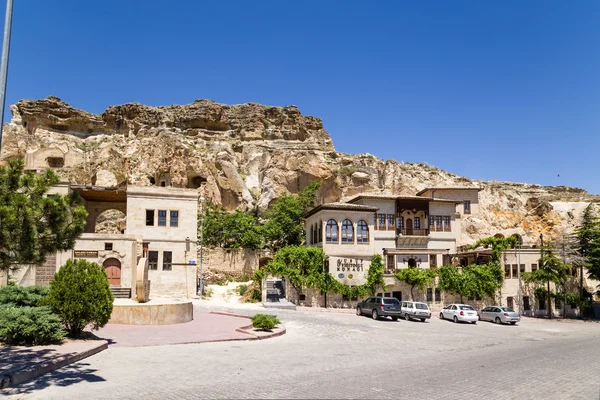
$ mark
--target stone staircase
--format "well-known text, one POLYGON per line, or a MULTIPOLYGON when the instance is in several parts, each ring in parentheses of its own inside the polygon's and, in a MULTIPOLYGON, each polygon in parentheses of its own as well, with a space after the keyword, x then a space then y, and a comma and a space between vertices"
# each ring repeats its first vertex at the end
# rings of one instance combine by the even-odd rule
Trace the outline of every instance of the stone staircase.
POLYGON ((127 288, 114 286, 111 286, 110 289, 112 293, 114 298, 131 298, 131 288, 127 288))

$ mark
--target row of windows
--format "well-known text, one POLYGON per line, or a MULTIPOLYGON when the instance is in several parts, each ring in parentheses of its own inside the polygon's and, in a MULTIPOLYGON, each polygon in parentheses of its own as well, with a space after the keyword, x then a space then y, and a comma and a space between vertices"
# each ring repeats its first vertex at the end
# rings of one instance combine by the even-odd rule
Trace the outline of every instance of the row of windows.
MULTIPOLYGON (((408 230, 418 230, 422 229, 421 225, 421 217, 417 216, 410 218, 406 218, 401 216, 396 218, 393 214, 374 214, 374 225, 376 230, 392 230, 397 229, 404 230, 405 228, 408 230), (396 222, 394 227, 394 221, 396 222)), ((429 225, 428 229, 439 232, 444 231, 446 232, 451 231, 451 216, 441 216, 429 215, 429 225)))
POLYGON ((167 227, 167 214, 169 215, 169 227, 178 227, 179 213, 180 212, 172 210, 167 213, 168 210, 158 210, 158 212, 155 210, 146 210, 146 226, 155 226, 155 216, 158 215, 157 222, 158 222, 157 226, 167 227))
MULTIPOLYGON (((148 251, 148 270, 158 270, 158 259, 159 251, 148 251)), ((162 271, 172 271, 172 251, 163 251, 162 266, 162 271)))
MULTIPOLYGON (((332 243, 337 244, 341 238, 341 244, 350 244, 354 243, 354 226, 351 220, 347 219, 342 222, 341 229, 341 235, 338 235, 339 229, 337 221, 330 219, 327 223, 325 229, 326 243, 332 243)), ((369 242, 369 229, 367 224, 363 219, 357 222, 356 242, 360 244, 365 244, 369 242)))
MULTIPOLYGON (((518 279, 519 273, 522 274, 525 272, 534 272, 538 270, 538 264, 532 262, 531 266, 530 271, 526 271, 526 264, 520 264, 520 271, 518 271, 519 265, 517 264, 506 264, 504 267, 505 279, 518 279)), ((577 276, 577 272, 576 268, 572 268, 569 273, 573 276, 577 276)))
MULTIPOLYGON (((523 311, 527 311, 531 310, 530 296, 523 296, 523 311)), ((515 301, 513 297, 507 297, 507 307, 515 309, 515 301)), ((545 310, 547 305, 547 300, 543 302, 539 302, 538 307, 539 310, 545 310)), ((558 310, 562 309, 563 304, 560 300, 555 300, 555 309, 558 310)), ((577 308, 577 304, 571 304, 570 307, 573 308, 577 308)))

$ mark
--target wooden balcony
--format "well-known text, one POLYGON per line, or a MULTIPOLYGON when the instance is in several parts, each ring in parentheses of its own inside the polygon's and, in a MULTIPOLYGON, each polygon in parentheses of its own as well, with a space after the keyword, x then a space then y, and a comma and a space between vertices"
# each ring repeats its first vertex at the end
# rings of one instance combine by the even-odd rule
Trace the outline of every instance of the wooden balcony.
POLYGON ((412 229, 402 228, 404 229, 399 229, 398 232, 400 235, 407 236, 428 236, 429 234, 429 229, 412 229))

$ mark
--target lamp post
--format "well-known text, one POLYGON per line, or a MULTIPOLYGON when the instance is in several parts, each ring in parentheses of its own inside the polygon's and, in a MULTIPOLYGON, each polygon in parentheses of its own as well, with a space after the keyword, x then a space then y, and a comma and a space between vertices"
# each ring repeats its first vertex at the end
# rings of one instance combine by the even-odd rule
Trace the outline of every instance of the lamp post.
POLYGON ((200 273, 199 282, 199 294, 202 296, 204 293, 203 267, 203 231, 204 209, 204 200, 205 200, 203 195, 201 195, 200 200, 200 239, 200 252, 199 269, 200 273))
POLYGON ((2 131, 4 115, 6 92, 7 78, 9 58, 9 51, 10 47, 13 6, 13 0, 7 0, 3 42, 0 69, 0 100, 1 104, 0 111, 0 148, 1 150, 2 138, 2 131))

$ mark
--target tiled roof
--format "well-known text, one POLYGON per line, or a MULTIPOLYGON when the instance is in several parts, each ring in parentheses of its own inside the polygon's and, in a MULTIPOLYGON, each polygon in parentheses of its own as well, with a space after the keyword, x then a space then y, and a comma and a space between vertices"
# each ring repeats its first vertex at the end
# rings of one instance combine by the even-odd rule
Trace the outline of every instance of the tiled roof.
POLYGON ((419 196, 424 193, 428 191, 435 190, 475 190, 480 191, 484 189, 480 187, 460 187, 456 186, 458 187, 429 187, 422 190, 416 193, 418 194, 415 195, 419 196))
POLYGON ((325 210, 340 210, 361 211, 374 212, 378 210, 378 207, 347 203, 341 202, 335 202, 331 203, 328 203, 320 205, 310 210, 305 214, 305 218, 306 218, 320 211, 325 210))
POLYGON ((362 194, 354 197, 348 200, 348 203, 354 203, 361 199, 373 199, 396 200, 398 199, 403 200, 412 200, 431 201, 440 202, 461 203, 460 201, 438 198, 429 198, 420 196, 404 195, 393 195, 371 194, 362 194))

